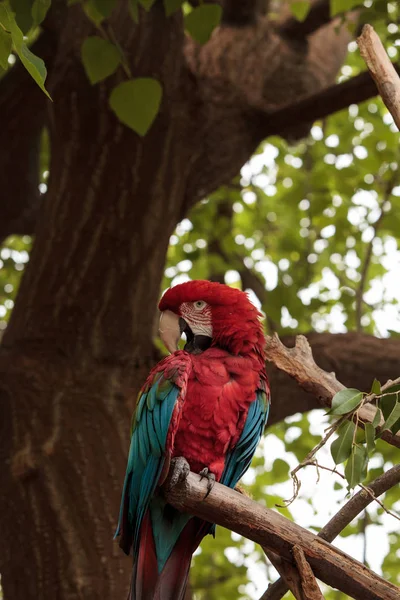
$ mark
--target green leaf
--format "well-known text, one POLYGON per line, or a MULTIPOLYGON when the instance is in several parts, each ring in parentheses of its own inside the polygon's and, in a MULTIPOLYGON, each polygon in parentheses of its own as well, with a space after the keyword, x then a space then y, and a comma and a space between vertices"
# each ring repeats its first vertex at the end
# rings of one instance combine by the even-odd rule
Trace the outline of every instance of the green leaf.
MULTIPOLYGON (((393 407, 392 411, 390 413, 387 417, 382 427, 382 431, 389 430, 393 430, 394 426, 397 426, 397 422, 400 418, 400 402, 397 400, 393 407)), ((395 431, 392 432, 397 432, 399 428, 398 426, 395 431)))
POLYGON ((0 21, 4 24, 11 34, 14 48, 22 63, 35 81, 47 96, 51 99, 50 96, 44 86, 44 84, 47 74, 44 62, 30 51, 24 42, 23 34, 16 22, 14 17, 10 11, 6 2, 0 2, 0 21))
POLYGON ((93 84, 103 80, 115 72, 121 60, 121 56, 119 51, 114 44, 97 36, 92 36, 85 39, 82 46, 82 61, 89 80, 93 84))
POLYGON ((138 0, 141 5, 147 11, 149 11, 154 3, 156 1, 154 0, 138 0))
POLYGON ((33 2, 32 0, 10 0, 10 5, 11 9, 14 14, 16 22, 25 35, 31 28, 33 24, 32 12, 33 2))
POLYGON ((350 457, 347 461, 345 469, 345 476, 350 488, 354 488, 357 484, 364 480, 366 476, 368 461, 368 454, 365 446, 353 446, 350 457))
POLYGON ((194 40, 201 44, 207 43, 214 29, 219 25, 222 14, 222 7, 216 4, 204 4, 197 7, 187 15, 186 15, 184 20, 185 28, 194 40))
POLYGON ((364 427, 365 431, 365 434, 367 449, 369 455, 373 453, 375 449, 375 427, 370 423, 366 423, 364 427))
POLYGON ((380 408, 377 408, 372 422, 372 426, 376 429, 380 424, 382 416, 382 412, 381 412, 380 408))
POLYGON ((340 391, 336 393, 332 400, 332 405, 331 409, 328 413, 335 415, 342 415, 352 411, 359 405, 362 399, 362 394, 358 389, 349 388, 340 391))
POLYGON ((338 436, 331 445, 331 455, 336 465, 342 463, 350 456, 352 448, 354 436, 355 429, 355 425, 353 421, 347 421, 341 425, 338 430, 338 436))
POLYGON ((112 13, 116 3, 115 0, 91 0, 97 12, 105 18, 109 18, 110 17, 112 13))
POLYGON ((290 5, 290 10, 294 17, 299 21, 304 21, 309 11, 311 6, 309 1, 305 0, 297 0, 299 1, 292 2, 290 5))
POLYGON ((330 13, 332 17, 338 14, 346 12, 358 6, 362 6, 362 0, 330 0, 330 13))
POLYGON ((371 389, 371 394, 380 395, 381 393, 381 386, 380 382, 376 379, 374 379, 371 389))
POLYGON ((133 21, 137 24, 139 23, 139 17, 138 0, 128 0, 128 5, 129 11, 133 21))
POLYGON ((4 70, 8 70, 8 58, 11 52, 12 43, 12 39, 11 34, 7 32, 0 25, 0 65, 4 70))
POLYGON ((164 5, 165 13, 167 17, 171 16, 174 13, 182 6, 184 0, 163 0, 164 5))
POLYGON ((152 78, 137 78, 122 83, 115 87, 112 92, 110 98, 110 105, 120 121, 132 129, 141 136, 145 135, 154 121, 159 111, 162 97, 162 86, 158 81, 152 78))
POLYGON ((83 9, 87 17, 98 27, 100 23, 104 20, 104 16, 103 15, 97 8, 93 0, 89 0, 83 4, 83 9))
POLYGON ((51 5, 51 0, 34 0, 32 8, 32 16, 34 25, 39 25, 44 19, 51 5))
POLYGON ((274 482, 279 483, 283 482, 288 480, 289 476, 289 471, 290 467, 288 463, 282 459, 278 458, 273 463, 271 471, 272 471, 274 478, 274 482))

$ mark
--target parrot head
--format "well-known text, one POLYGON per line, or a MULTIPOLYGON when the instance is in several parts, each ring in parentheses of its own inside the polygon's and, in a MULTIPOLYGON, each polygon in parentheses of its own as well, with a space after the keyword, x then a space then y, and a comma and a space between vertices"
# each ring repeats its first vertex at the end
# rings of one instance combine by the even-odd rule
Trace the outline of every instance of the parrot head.
POLYGON ((260 319, 261 315, 255 306, 250 301, 246 293, 223 284, 208 281, 198 280, 183 283, 168 289, 160 300, 159 307, 161 314, 159 331, 161 339, 168 350, 172 353, 178 349, 178 342, 183 332, 187 340, 185 350, 192 352, 201 352, 212 346, 217 346, 237 355, 256 351, 260 356, 264 356, 265 337, 260 319))

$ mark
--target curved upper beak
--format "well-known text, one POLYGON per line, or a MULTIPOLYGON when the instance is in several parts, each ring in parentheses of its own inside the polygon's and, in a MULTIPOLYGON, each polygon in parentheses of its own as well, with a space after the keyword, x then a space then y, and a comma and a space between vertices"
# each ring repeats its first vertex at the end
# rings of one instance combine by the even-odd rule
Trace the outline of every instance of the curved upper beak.
POLYGON ((164 310, 161 314, 159 326, 159 332, 161 339, 168 350, 171 354, 178 350, 178 343, 181 336, 181 332, 179 320, 179 316, 168 310, 164 310))

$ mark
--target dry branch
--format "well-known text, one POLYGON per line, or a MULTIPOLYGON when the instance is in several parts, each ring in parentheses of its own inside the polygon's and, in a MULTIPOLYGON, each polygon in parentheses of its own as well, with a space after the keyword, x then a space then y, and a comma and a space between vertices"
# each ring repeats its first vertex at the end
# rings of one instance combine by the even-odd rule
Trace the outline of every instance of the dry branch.
POLYGON ((206 499, 207 483, 196 474, 190 473, 187 480, 171 488, 166 482, 165 495, 169 503, 179 510, 188 512, 210 522, 214 522, 250 539, 276 553, 284 560, 293 562, 293 546, 299 546, 316 576, 329 585, 358 600, 399 600, 399 588, 383 579, 359 562, 315 535, 292 522, 276 512, 266 508, 236 491, 216 483, 206 499))
POLYGON ((300 545, 293 546, 293 554, 298 571, 300 575, 302 587, 303 596, 305 600, 323 600, 323 597, 313 572, 300 545))
MULTIPOLYGON (((374 499, 400 483, 400 465, 396 465, 388 471, 377 478, 367 486, 372 493, 368 493, 366 489, 362 489, 351 498, 330 520, 321 530, 317 535, 328 542, 332 542, 348 524, 362 512, 374 499)), ((270 585, 260 600, 280 600, 288 590, 289 587, 282 578, 270 585)))
POLYGON ((391 114, 398 128, 400 129, 400 80, 392 63, 389 58, 383 45, 379 37, 374 30, 372 26, 367 24, 363 28, 361 36, 357 40, 360 50, 361 55, 365 62, 377 86, 379 92, 384 102, 391 114))
MULTIPOLYGON (((307 340, 304 336, 296 336, 295 348, 288 348, 283 345, 276 334, 272 337, 267 337, 267 359, 273 363, 281 370, 288 374, 296 380, 301 387, 315 396, 323 406, 330 407, 333 396, 338 392, 345 388, 336 378, 334 373, 328 373, 320 368, 314 361, 311 348, 307 340)), ((376 412, 376 408, 370 404, 365 404, 358 412, 359 420, 359 424, 368 423, 372 423, 376 412)), ((400 432, 394 434, 389 431, 384 431, 381 437, 390 444, 400 448, 400 432)))
POLYGON ((287 592, 289 589, 297 600, 305 600, 302 588, 302 584, 301 577, 296 565, 282 559, 281 559, 279 555, 263 547, 263 550, 272 564, 281 576, 280 582, 287 592))

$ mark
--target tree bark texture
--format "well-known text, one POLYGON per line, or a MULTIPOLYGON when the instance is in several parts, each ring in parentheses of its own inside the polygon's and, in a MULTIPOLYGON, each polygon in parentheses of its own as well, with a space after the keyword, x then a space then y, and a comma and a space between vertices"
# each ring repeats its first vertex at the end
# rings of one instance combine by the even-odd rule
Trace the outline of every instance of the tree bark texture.
POLYGON ((141 10, 140 25, 134 27, 124 3, 119 2, 110 22, 136 76, 154 76, 163 83, 162 109, 148 134, 142 139, 118 122, 108 106, 109 91, 124 78, 120 72, 95 87, 88 83, 80 58, 82 41, 95 31, 77 3, 44 23, 42 56, 50 52, 48 86, 54 101, 51 105, 17 66, 0 83, 0 98, 9 112, 8 125, 0 129, 0 140, 8 140, 8 153, 1 161, 0 233, 3 237, 18 230, 17 222, 33 208, 39 213, 33 250, 0 351, 0 460, 3 467, 0 471, 0 569, 5 600, 82 600, 123 598, 128 588, 131 563, 112 542, 127 454, 129 419, 137 390, 155 360, 151 332, 169 238, 175 226, 195 202, 237 173, 269 130, 259 128, 260 116, 316 92, 333 81, 345 54, 348 35, 343 28, 338 35, 333 23, 304 41, 283 39, 266 19, 259 17, 242 29, 223 25, 202 49, 184 38, 181 14, 165 19, 162 3, 158 1, 148 14, 141 10), (31 156, 42 126, 49 128, 51 144, 50 180, 46 197, 38 205, 36 168, 38 155, 31 156))

